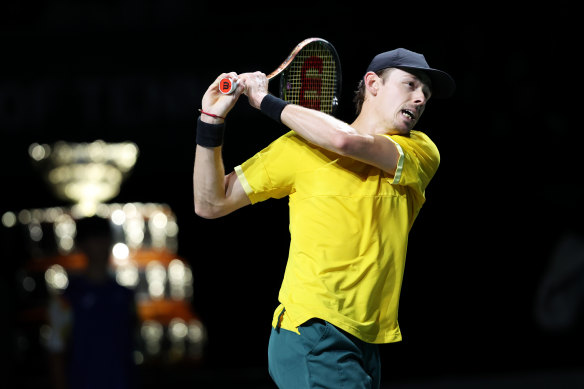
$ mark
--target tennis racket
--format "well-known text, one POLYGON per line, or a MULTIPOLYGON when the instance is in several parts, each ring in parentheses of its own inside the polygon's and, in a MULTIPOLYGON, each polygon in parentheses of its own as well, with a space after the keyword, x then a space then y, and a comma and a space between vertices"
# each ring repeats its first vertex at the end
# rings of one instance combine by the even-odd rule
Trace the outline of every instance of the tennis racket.
MULTIPOLYGON (((334 115, 339 104, 342 82, 342 75, 339 57, 332 44, 322 38, 308 38, 299 43, 280 66, 267 76, 268 81, 280 74, 280 83, 279 92, 282 99, 288 102, 334 115)), ((219 84, 220 91, 225 94, 232 93, 237 87, 237 83, 229 78, 223 78, 219 84)))

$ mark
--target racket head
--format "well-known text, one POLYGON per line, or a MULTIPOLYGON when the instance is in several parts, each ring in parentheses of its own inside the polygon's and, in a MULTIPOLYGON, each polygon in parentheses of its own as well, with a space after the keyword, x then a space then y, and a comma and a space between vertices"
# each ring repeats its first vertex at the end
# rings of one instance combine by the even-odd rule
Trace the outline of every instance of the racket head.
POLYGON ((270 78, 279 73, 280 77, 280 98, 288 102, 299 105, 333 115, 337 112, 342 88, 342 74, 339 56, 333 45, 329 42, 321 38, 309 38, 298 44, 287 59, 278 69, 267 77, 270 78))

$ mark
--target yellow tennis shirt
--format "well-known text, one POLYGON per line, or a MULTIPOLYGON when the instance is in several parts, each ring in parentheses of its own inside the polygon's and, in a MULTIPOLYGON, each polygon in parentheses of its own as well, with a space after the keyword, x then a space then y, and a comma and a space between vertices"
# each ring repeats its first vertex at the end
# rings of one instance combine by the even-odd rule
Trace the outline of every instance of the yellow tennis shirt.
POLYGON ((398 322, 398 307, 406 256, 409 231, 425 199, 425 189, 438 168, 440 157, 437 147, 426 134, 413 130, 409 136, 384 135, 396 144, 400 153, 397 171, 393 178, 380 169, 310 144, 291 130, 235 169, 239 179, 252 204, 271 198, 289 197, 290 222, 289 227, 291 237, 288 260, 279 295, 280 305, 274 313, 274 328, 280 322, 282 327, 293 331, 310 318, 323 319, 365 341, 372 343, 388 343, 402 340, 398 322), (279 317, 284 307, 286 313, 279 317))

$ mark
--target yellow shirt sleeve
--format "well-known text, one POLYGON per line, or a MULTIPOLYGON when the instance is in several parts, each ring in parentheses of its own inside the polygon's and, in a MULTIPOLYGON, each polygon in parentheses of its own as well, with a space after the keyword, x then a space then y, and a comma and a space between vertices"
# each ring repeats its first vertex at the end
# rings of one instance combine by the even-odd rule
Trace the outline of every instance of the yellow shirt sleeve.
POLYGON ((413 189, 418 196, 425 200, 425 190, 437 170, 440 163, 440 155, 436 146, 427 135, 419 131, 411 131, 410 136, 394 135, 383 135, 387 138, 394 142, 398 148, 400 155, 397 168, 392 184, 397 185, 407 186, 413 189))
POLYGON ((294 141, 289 140, 290 132, 277 139, 265 148, 234 169, 242 185, 252 204, 271 198, 281 198, 290 194, 293 190, 296 162, 285 156, 296 155, 290 152, 290 148, 294 148, 294 141))

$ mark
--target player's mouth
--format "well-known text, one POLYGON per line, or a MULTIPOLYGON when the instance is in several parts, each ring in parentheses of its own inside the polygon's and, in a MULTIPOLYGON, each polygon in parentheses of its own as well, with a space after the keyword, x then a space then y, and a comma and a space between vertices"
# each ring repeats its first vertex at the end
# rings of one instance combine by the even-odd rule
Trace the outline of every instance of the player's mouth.
POLYGON ((407 109, 402 109, 401 112, 401 114, 409 120, 414 121, 416 120, 416 115, 414 111, 407 109))

